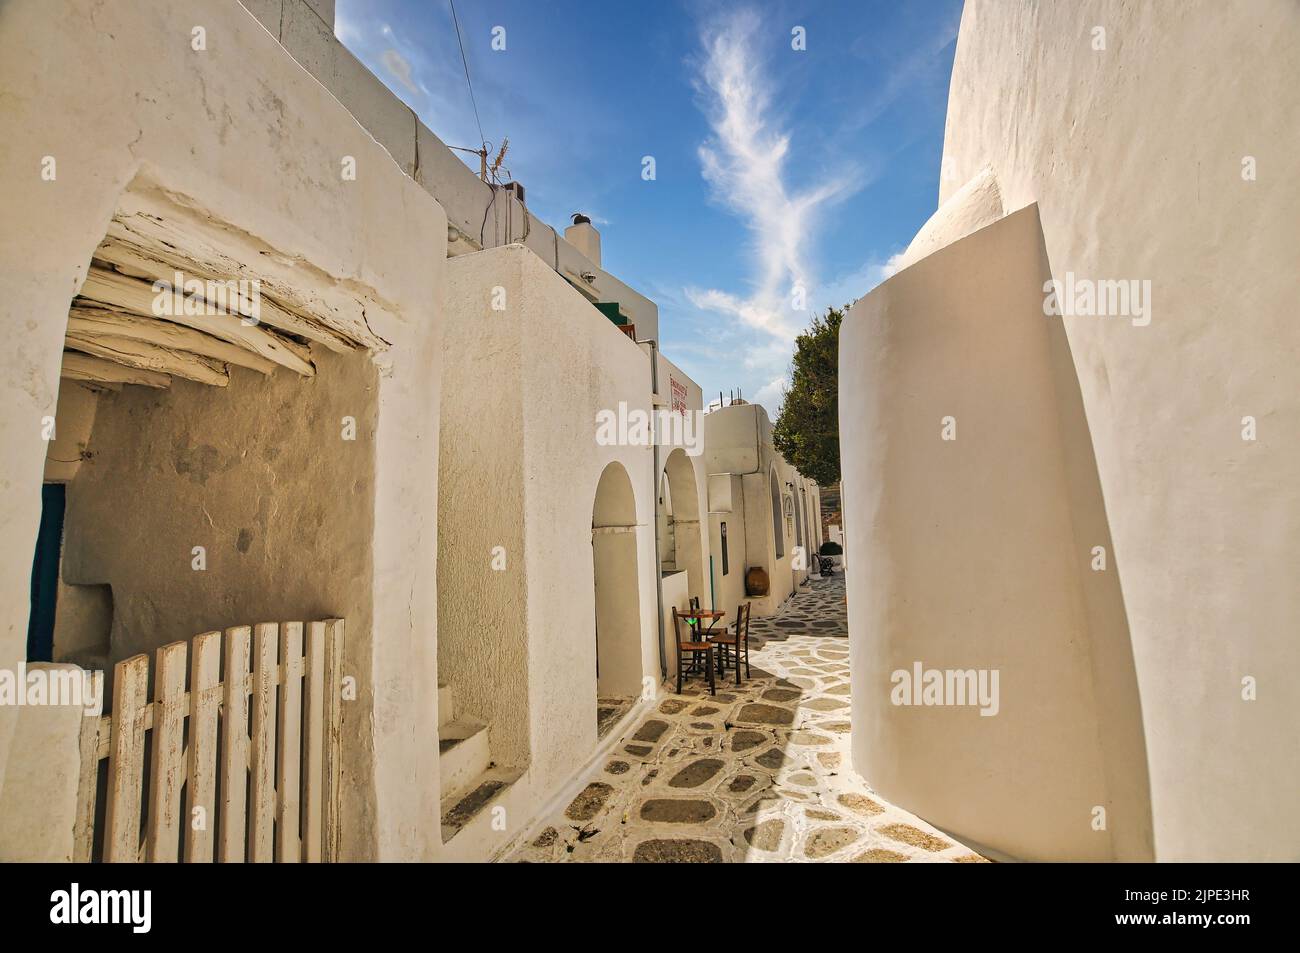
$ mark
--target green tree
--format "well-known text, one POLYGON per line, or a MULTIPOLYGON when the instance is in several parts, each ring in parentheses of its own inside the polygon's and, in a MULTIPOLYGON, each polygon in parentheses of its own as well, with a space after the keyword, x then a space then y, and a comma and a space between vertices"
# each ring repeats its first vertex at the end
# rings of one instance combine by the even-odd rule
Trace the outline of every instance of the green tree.
POLYGON ((797 337, 790 382, 773 433, 774 445, 790 464, 822 486, 830 486, 840 481, 840 462, 838 420, 838 337, 845 309, 829 308, 825 315, 815 315, 809 329, 797 337))

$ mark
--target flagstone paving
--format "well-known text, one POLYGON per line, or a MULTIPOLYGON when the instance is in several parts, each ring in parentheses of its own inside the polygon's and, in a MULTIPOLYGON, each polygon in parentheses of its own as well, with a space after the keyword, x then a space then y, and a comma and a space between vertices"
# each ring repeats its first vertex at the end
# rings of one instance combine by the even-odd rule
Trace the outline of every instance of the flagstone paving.
POLYGON ((850 715, 846 606, 842 573, 804 587, 775 618, 752 620, 752 676, 740 685, 722 679, 714 697, 700 679, 689 680, 684 695, 668 694, 614 746, 605 762, 568 806, 535 828, 529 839, 503 859, 524 862, 984 862, 982 858, 923 821, 878 797, 849 767, 850 715))

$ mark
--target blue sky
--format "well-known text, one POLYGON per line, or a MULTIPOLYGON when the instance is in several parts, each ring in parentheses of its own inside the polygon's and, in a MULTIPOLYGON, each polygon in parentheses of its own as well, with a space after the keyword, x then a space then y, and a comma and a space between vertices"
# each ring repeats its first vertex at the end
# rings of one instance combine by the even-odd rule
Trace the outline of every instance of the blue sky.
MULTIPOLYGON (((961 0, 727 3, 668 0, 458 0, 456 7, 484 137, 494 146, 510 137, 506 168, 527 187, 530 209, 560 229, 574 210, 588 213, 602 233, 603 267, 658 303, 662 350, 710 394, 739 388, 776 414, 796 335, 815 312, 856 299, 876 284, 936 206, 946 104, 961 0), (804 27, 806 50, 792 50, 792 29, 804 27), (642 157, 654 156, 656 178, 642 179, 642 157), (504 27, 505 51, 492 50, 493 27, 504 27)), ((447 0, 337 0, 337 35, 448 144, 477 148, 479 137, 447 0)))

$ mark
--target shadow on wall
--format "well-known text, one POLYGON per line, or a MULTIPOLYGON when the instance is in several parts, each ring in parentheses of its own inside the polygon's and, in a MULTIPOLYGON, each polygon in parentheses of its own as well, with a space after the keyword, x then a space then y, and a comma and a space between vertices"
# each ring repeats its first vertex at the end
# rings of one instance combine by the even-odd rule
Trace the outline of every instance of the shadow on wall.
MULTIPOLYGON (((1075 542, 1078 549, 1078 567, 1090 642, 1099 736, 1108 798, 1104 805, 1114 859, 1126 861, 1148 861, 1155 858, 1147 755, 1140 694, 1119 564, 1115 553, 1092 441, 1075 364, 1062 318, 1046 318, 1051 366, 1059 417, 1075 542)), ((1037 231, 1041 258, 1052 272, 1041 228, 1037 231)))
POLYGON ((1088 429, 1066 336, 1059 319, 1043 316, 1043 283, 1051 276, 1036 206, 1014 213, 918 261, 857 302, 842 330, 840 359, 842 444, 848 545, 863 556, 847 566, 853 682, 854 765, 884 796, 970 843, 1004 856, 1043 860, 1140 860, 1152 857, 1151 813, 1142 718, 1124 604, 1088 429), (919 665, 924 672, 985 672, 998 677, 998 704, 987 715, 949 690, 936 700, 894 691, 919 665), (1105 549, 1105 571, 1091 568, 1097 545, 1105 549))

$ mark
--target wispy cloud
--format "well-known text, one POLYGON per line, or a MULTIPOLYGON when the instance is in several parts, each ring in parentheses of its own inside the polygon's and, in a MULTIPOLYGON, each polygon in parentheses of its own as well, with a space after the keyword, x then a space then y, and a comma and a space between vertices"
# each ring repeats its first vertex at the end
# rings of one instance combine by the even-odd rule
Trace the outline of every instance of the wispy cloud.
POLYGON ((381 61, 388 72, 405 88, 413 94, 418 95, 422 92, 414 80, 411 65, 397 50, 389 48, 383 51, 381 55, 381 61))
MULTIPOLYGON (((843 129, 843 133, 851 133, 872 124, 906 94, 913 92, 917 86, 934 82, 937 72, 936 68, 948 61, 938 55, 956 40, 962 11, 957 7, 954 11, 933 23, 904 56, 896 60, 885 74, 885 81, 870 91, 867 97, 850 116, 843 129)), ((849 47, 854 56, 871 58, 883 56, 887 51, 876 48, 877 38, 867 35, 857 39, 849 47)))
POLYGON ((788 386, 788 381, 785 375, 772 380, 761 388, 753 397, 753 401, 762 404, 766 407, 777 407, 782 403, 785 391, 788 386))
POLYGON ((883 260, 873 258, 854 270, 840 276, 822 287, 814 301, 816 311, 823 311, 829 307, 840 308, 851 304, 899 271, 905 248, 883 260))
POLYGON ((759 18, 753 11, 743 10, 706 26, 702 38, 704 56, 697 81, 712 134, 698 149, 703 175, 712 188, 713 198, 741 218, 750 233, 754 269, 753 284, 746 294, 712 288, 686 290, 694 306, 724 313, 789 344, 807 319, 808 304, 799 308, 795 288, 811 289, 816 278, 809 258, 817 212, 851 194, 860 183, 852 169, 843 169, 797 189, 787 179, 791 137, 773 106, 773 90, 758 42, 759 18))

